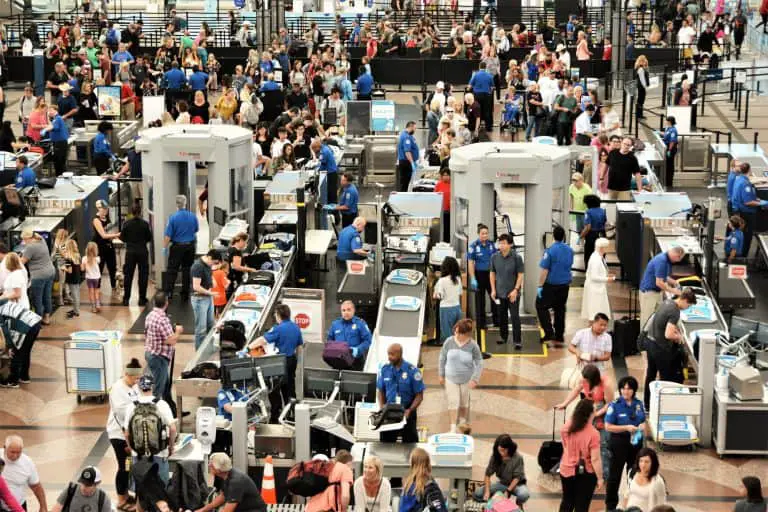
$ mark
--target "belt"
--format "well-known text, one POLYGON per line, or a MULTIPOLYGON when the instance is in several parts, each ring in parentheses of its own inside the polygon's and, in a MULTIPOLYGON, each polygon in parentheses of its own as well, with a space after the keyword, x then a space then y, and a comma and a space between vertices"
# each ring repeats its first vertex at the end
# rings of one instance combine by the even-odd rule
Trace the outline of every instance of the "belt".
POLYGON ((189 242, 172 242, 174 246, 175 245, 184 245, 184 246, 188 245, 192 245, 196 243, 197 242, 191 241, 189 242))
POLYGON ((640 290, 640 293, 661 293, 661 290, 640 290))

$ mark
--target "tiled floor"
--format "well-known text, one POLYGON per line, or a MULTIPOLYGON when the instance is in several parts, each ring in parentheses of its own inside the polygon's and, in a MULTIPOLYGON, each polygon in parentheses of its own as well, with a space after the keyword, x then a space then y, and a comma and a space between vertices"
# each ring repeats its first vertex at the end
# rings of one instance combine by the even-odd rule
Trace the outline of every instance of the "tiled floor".
MULTIPOLYGON (((106 305, 98 315, 89 312, 86 305, 79 320, 67 320, 64 315, 66 308, 59 309, 51 326, 44 328, 32 354, 32 382, 18 390, 0 390, 0 438, 12 433, 22 434, 26 444, 25 451, 36 461, 50 504, 84 464, 97 464, 103 472, 106 491, 114 492, 115 461, 103 430, 108 411, 107 405, 89 401, 79 405, 74 395, 67 394, 64 369, 63 345, 72 331, 84 329, 119 329, 126 332, 140 314, 140 308, 106 305)), ((500 357, 486 361, 481 385, 472 395, 472 426, 477 436, 474 477, 480 478, 495 436, 505 431, 516 439, 524 457, 528 482, 534 495, 526 511, 555 511, 559 500, 559 481, 541 474, 536 463, 536 456, 541 442, 549 437, 552 425, 551 406, 563 398, 564 392, 557 389, 560 374, 569 357, 564 349, 550 349, 546 358, 500 357)), ((764 458, 732 457, 720 459, 709 448, 693 452, 669 450, 661 454, 661 470, 669 486, 670 498, 678 511, 704 510, 714 512, 732 510, 742 476, 752 474, 768 480, 768 461, 764 458)), ((423 354, 425 381, 428 387, 419 422, 434 433, 448 429, 444 391, 439 387, 436 369, 438 349, 425 347, 423 354)), ((768 128, 768 100, 759 97, 752 104, 752 129, 734 131, 735 137, 750 140, 752 130, 768 128)), ((579 318, 581 289, 573 289, 570 295, 567 322, 567 339, 586 323, 579 318)), ((123 340, 123 358, 137 357, 143 361, 142 335, 127 334, 123 340)), ((411 93, 390 95, 403 104, 409 115, 418 116, 417 101, 411 93)), ((626 359, 626 371, 642 380, 644 367, 641 355, 626 359)), ((617 310, 625 309, 627 292, 619 285, 611 285, 611 299, 617 310)), ((185 362, 192 356, 192 337, 186 334, 178 347, 177 361, 185 362)), ((15 121, 18 93, 8 92, 6 118, 15 121)), ((715 106, 700 123, 712 127, 724 123, 715 106)), ((604 510, 598 496, 591 510, 604 510)), ((30 511, 37 511, 37 502, 31 498, 30 511)), ((108 304, 111 296, 107 287, 104 299, 108 304)))

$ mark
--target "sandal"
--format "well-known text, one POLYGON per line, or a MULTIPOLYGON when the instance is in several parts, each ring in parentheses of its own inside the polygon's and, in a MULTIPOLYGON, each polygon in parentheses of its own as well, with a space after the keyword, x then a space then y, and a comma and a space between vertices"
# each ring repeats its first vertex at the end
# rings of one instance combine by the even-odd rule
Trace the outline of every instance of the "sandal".
POLYGON ((130 503, 127 499, 124 503, 117 506, 117 510, 124 512, 133 512, 136 510, 136 506, 134 503, 130 503))

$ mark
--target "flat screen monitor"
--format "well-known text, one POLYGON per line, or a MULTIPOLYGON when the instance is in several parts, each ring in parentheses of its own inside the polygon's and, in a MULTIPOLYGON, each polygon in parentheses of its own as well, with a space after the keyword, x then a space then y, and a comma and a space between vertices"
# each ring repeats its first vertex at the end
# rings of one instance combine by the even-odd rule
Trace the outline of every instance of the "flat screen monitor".
POLYGON ((331 393, 334 388, 335 382, 340 379, 340 371, 332 369, 309 368, 305 368, 304 373, 304 392, 305 396, 310 396, 317 393, 331 393))
POLYGON ((762 322, 758 324, 757 333, 750 338, 750 340, 753 344, 758 346, 759 349, 768 344, 768 324, 762 323, 762 322))
MULTIPOLYGON (((737 339, 747 335, 751 331, 758 333, 758 322, 739 317, 732 317, 729 328, 729 333, 732 338, 737 339)), ((754 334, 751 338, 755 338, 754 334)))
POLYGON ((347 394, 352 394, 365 397, 365 401, 370 402, 375 401, 376 391, 376 385, 377 375, 374 373, 368 373, 346 370, 341 371, 341 392, 347 394))
POLYGON ((214 223, 221 226, 225 226, 227 221, 227 212, 219 207, 214 207, 214 223))
POLYGON ((252 384, 254 379, 253 372, 253 364, 251 358, 237 358, 235 359, 225 359, 221 361, 221 376, 223 387, 228 388, 232 387, 236 385, 241 388, 246 387, 252 384))
MULTIPOLYGON (((267 379, 275 377, 281 377, 287 374, 287 356, 278 354, 279 355, 264 356, 258 357, 253 359, 253 365, 255 369, 260 369, 263 377, 267 379)), ((253 375, 257 375, 255 371, 253 375)))
POLYGON ((354 136, 362 136, 370 134, 371 112, 371 102, 367 101, 349 101, 347 104, 347 134, 354 136))

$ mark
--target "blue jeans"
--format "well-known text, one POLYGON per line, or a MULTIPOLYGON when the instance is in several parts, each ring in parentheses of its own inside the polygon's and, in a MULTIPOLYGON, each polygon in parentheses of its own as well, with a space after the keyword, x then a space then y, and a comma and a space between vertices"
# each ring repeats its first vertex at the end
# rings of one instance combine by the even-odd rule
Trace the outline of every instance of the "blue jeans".
POLYGON ((195 322, 195 350, 199 349, 208 332, 214 327, 214 313, 213 298, 209 296, 193 296, 191 299, 195 322))
POLYGON ((38 315, 51 314, 52 312, 52 296, 53 278, 47 279, 38 279, 32 278, 30 284, 30 288, 29 292, 30 300, 34 310, 38 315))
POLYGON ((154 380, 154 387, 153 392, 154 396, 161 399, 165 396, 169 386, 170 380, 169 371, 170 361, 162 356, 156 355, 149 352, 145 352, 145 361, 146 359, 148 369, 154 380))
MULTIPOLYGON (((169 465, 168 458, 165 457, 151 456, 149 460, 152 463, 156 463, 158 466, 158 474, 163 483, 167 485, 169 481, 169 465)), ((137 465, 138 457, 133 456, 131 461, 133 466, 137 465)))
POLYGON ((462 318, 462 312, 461 307, 457 305, 458 306, 440 307, 439 313, 440 321, 440 342, 444 342, 449 337, 453 335, 453 326, 462 318))
POLYGON ((541 122, 541 118, 534 116, 528 115, 528 123, 525 132, 526 140, 531 138, 531 132, 534 131, 534 136, 538 136, 539 134, 541 122))
MULTIPOLYGON (((530 492, 525 484, 518 484, 515 488, 513 493, 516 498, 516 502, 520 505, 529 500, 530 496, 530 492)), ((498 481, 490 485, 490 494, 491 498, 496 492, 506 492, 507 486, 498 481)), ((485 486, 480 486, 475 491, 473 497, 475 501, 481 502, 485 501, 484 496, 485 486)))

